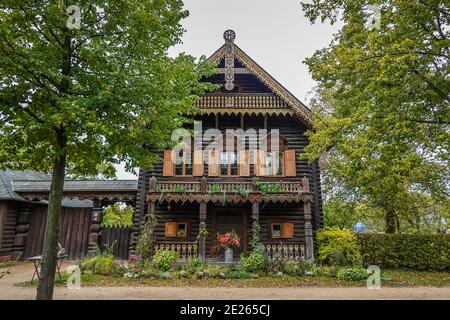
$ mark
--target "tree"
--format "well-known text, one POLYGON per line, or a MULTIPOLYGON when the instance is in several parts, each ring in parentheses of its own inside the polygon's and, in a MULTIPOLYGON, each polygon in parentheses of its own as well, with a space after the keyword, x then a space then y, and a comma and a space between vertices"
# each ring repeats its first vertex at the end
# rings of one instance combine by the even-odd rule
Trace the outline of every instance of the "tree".
POLYGON ((37 291, 37 299, 52 299, 53 293, 60 211, 65 176, 72 174, 93 176, 116 163, 123 162, 130 171, 133 167, 150 168, 158 158, 147 147, 162 149, 168 146, 172 131, 188 121, 186 117, 196 112, 193 102, 211 86, 198 81, 203 77, 210 75, 211 67, 203 57, 200 61, 183 54, 171 59, 167 54, 168 48, 180 42, 183 31, 179 21, 188 16, 181 0, 82 0, 77 2, 78 7, 67 1, 3 0, 0 6, 0 161, 2 166, 14 169, 31 169, 52 172, 48 214, 45 232, 41 275, 37 291))
POLYGON ((108 227, 112 228, 116 227, 120 228, 121 227, 131 227, 133 224, 132 220, 134 211, 132 207, 127 205, 126 203, 121 202, 117 202, 105 208, 103 215, 102 221, 101 223, 102 227, 108 227))
POLYGON ((306 60, 314 79, 319 83, 317 94, 321 106, 314 111, 315 131, 308 134, 311 141, 304 155, 311 160, 327 153, 329 169, 351 190, 355 190, 368 201, 372 207, 379 208, 385 213, 386 231, 392 233, 400 230, 400 221, 404 220, 411 191, 441 199, 448 199, 449 158, 450 90, 449 66, 450 44, 450 8, 446 2, 435 0, 388 0, 380 1, 356 0, 349 1, 335 0, 316 0, 302 4, 306 16, 313 22, 320 18, 335 23, 339 18, 343 23, 343 27, 335 36, 329 47, 319 50, 310 58, 306 60), (378 25, 372 23, 371 9, 373 4, 379 4, 381 19, 378 25))

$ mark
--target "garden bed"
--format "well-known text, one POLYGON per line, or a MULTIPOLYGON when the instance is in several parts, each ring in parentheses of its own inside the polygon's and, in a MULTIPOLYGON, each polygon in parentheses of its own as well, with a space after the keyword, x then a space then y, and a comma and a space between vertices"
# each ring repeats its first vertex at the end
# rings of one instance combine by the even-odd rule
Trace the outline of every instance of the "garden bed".
MULTIPOLYGON (((278 288, 283 287, 366 287, 366 281, 346 281, 337 279, 331 276, 322 275, 320 276, 261 276, 256 278, 246 279, 226 279, 204 278, 200 279, 190 278, 174 278, 170 279, 148 278, 141 277, 132 279, 121 276, 107 276, 88 274, 83 274, 81 280, 81 285, 88 287, 132 286, 135 287, 143 286, 164 287, 183 287, 187 286, 200 287, 232 287, 241 288, 254 287, 267 288, 274 287, 278 288)), ((384 270, 382 273, 381 285, 387 287, 409 287, 420 286, 441 287, 450 286, 450 272, 444 272, 420 271, 398 270, 384 270)), ((62 279, 57 279, 56 286, 65 286, 68 275, 63 273, 62 279)), ((28 281, 16 285, 26 287, 37 285, 37 280, 32 284, 28 281)))

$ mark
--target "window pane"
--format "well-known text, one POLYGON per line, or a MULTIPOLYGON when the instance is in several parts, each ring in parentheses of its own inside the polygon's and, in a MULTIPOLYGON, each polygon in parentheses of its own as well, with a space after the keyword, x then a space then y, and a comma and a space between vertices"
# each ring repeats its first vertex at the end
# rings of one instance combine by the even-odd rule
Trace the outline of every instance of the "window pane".
POLYGON ((272 227, 272 236, 273 238, 277 238, 281 237, 281 224, 273 224, 272 227))
POLYGON ((273 175, 273 156, 271 152, 267 152, 266 155, 266 175, 271 176, 273 175))
POLYGON ((221 153, 220 161, 221 173, 219 174, 224 175, 228 175, 228 154, 226 152, 222 152, 224 153, 221 153))
POLYGON ((177 164, 175 167, 175 175, 179 176, 183 175, 182 166, 182 164, 177 164))
POLYGON ((175 175, 183 175, 182 166, 183 159, 182 158, 182 154, 178 153, 175 153, 175 175))
POLYGON ((190 153, 186 153, 185 156, 185 175, 192 175, 192 154, 190 153))
POLYGON ((178 227, 177 230, 178 228, 177 236, 180 237, 186 237, 187 233, 187 228, 185 223, 178 223, 178 227))
POLYGON ((283 173, 283 154, 281 153, 277 153, 275 154, 276 160, 276 171, 275 169, 274 175, 281 176, 283 173))
POLYGON ((238 175, 238 169, 237 154, 235 153, 229 153, 230 162, 231 170, 231 175, 238 175))

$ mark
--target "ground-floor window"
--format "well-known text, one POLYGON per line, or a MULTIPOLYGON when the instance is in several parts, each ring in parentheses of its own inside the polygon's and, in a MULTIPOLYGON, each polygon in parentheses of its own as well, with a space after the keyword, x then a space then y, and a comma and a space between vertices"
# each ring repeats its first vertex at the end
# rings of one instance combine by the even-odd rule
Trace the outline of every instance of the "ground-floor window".
POLYGON ((188 223, 186 222, 166 222, 165 227, 165 237, 172 238, 186 238, 188 234, 188 223))
POLYGON ((273 239, 289 239, 294 237, 294 224, 292 223, 280 223, 276 222, 278 223, 271 223, 270 226, 271 226, 270 231, 270 237, 273 239))

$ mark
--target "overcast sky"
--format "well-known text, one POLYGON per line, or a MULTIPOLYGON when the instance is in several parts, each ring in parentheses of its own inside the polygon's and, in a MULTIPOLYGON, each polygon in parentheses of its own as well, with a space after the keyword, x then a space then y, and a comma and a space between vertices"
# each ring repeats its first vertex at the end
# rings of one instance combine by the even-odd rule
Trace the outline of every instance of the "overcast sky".
MULTIPOLYGON (((303 62, 306 58, 311 56, 315 51, 328 45, 332 38, 333 33, 337 32, 337 27, 319 23, 311 25, 309 21, 303 14, 299 0, 184 0, 185 8, 190 11, 190 16, 182 24, 187 31, 183 37, 183 43, 172 49, 170 53, 175 54, 184 52, 197 57, 204 55, 208 57, 224 43, 223 32, 228 29, 233 29, 236 33, 235 43, 298 98, 307 103, 306 95, 315 85, 309 74, 307 66, 303 62)), ((125 172, 122 166, 118 166, 118 179, 133 179, 135 176, 125 172)))

